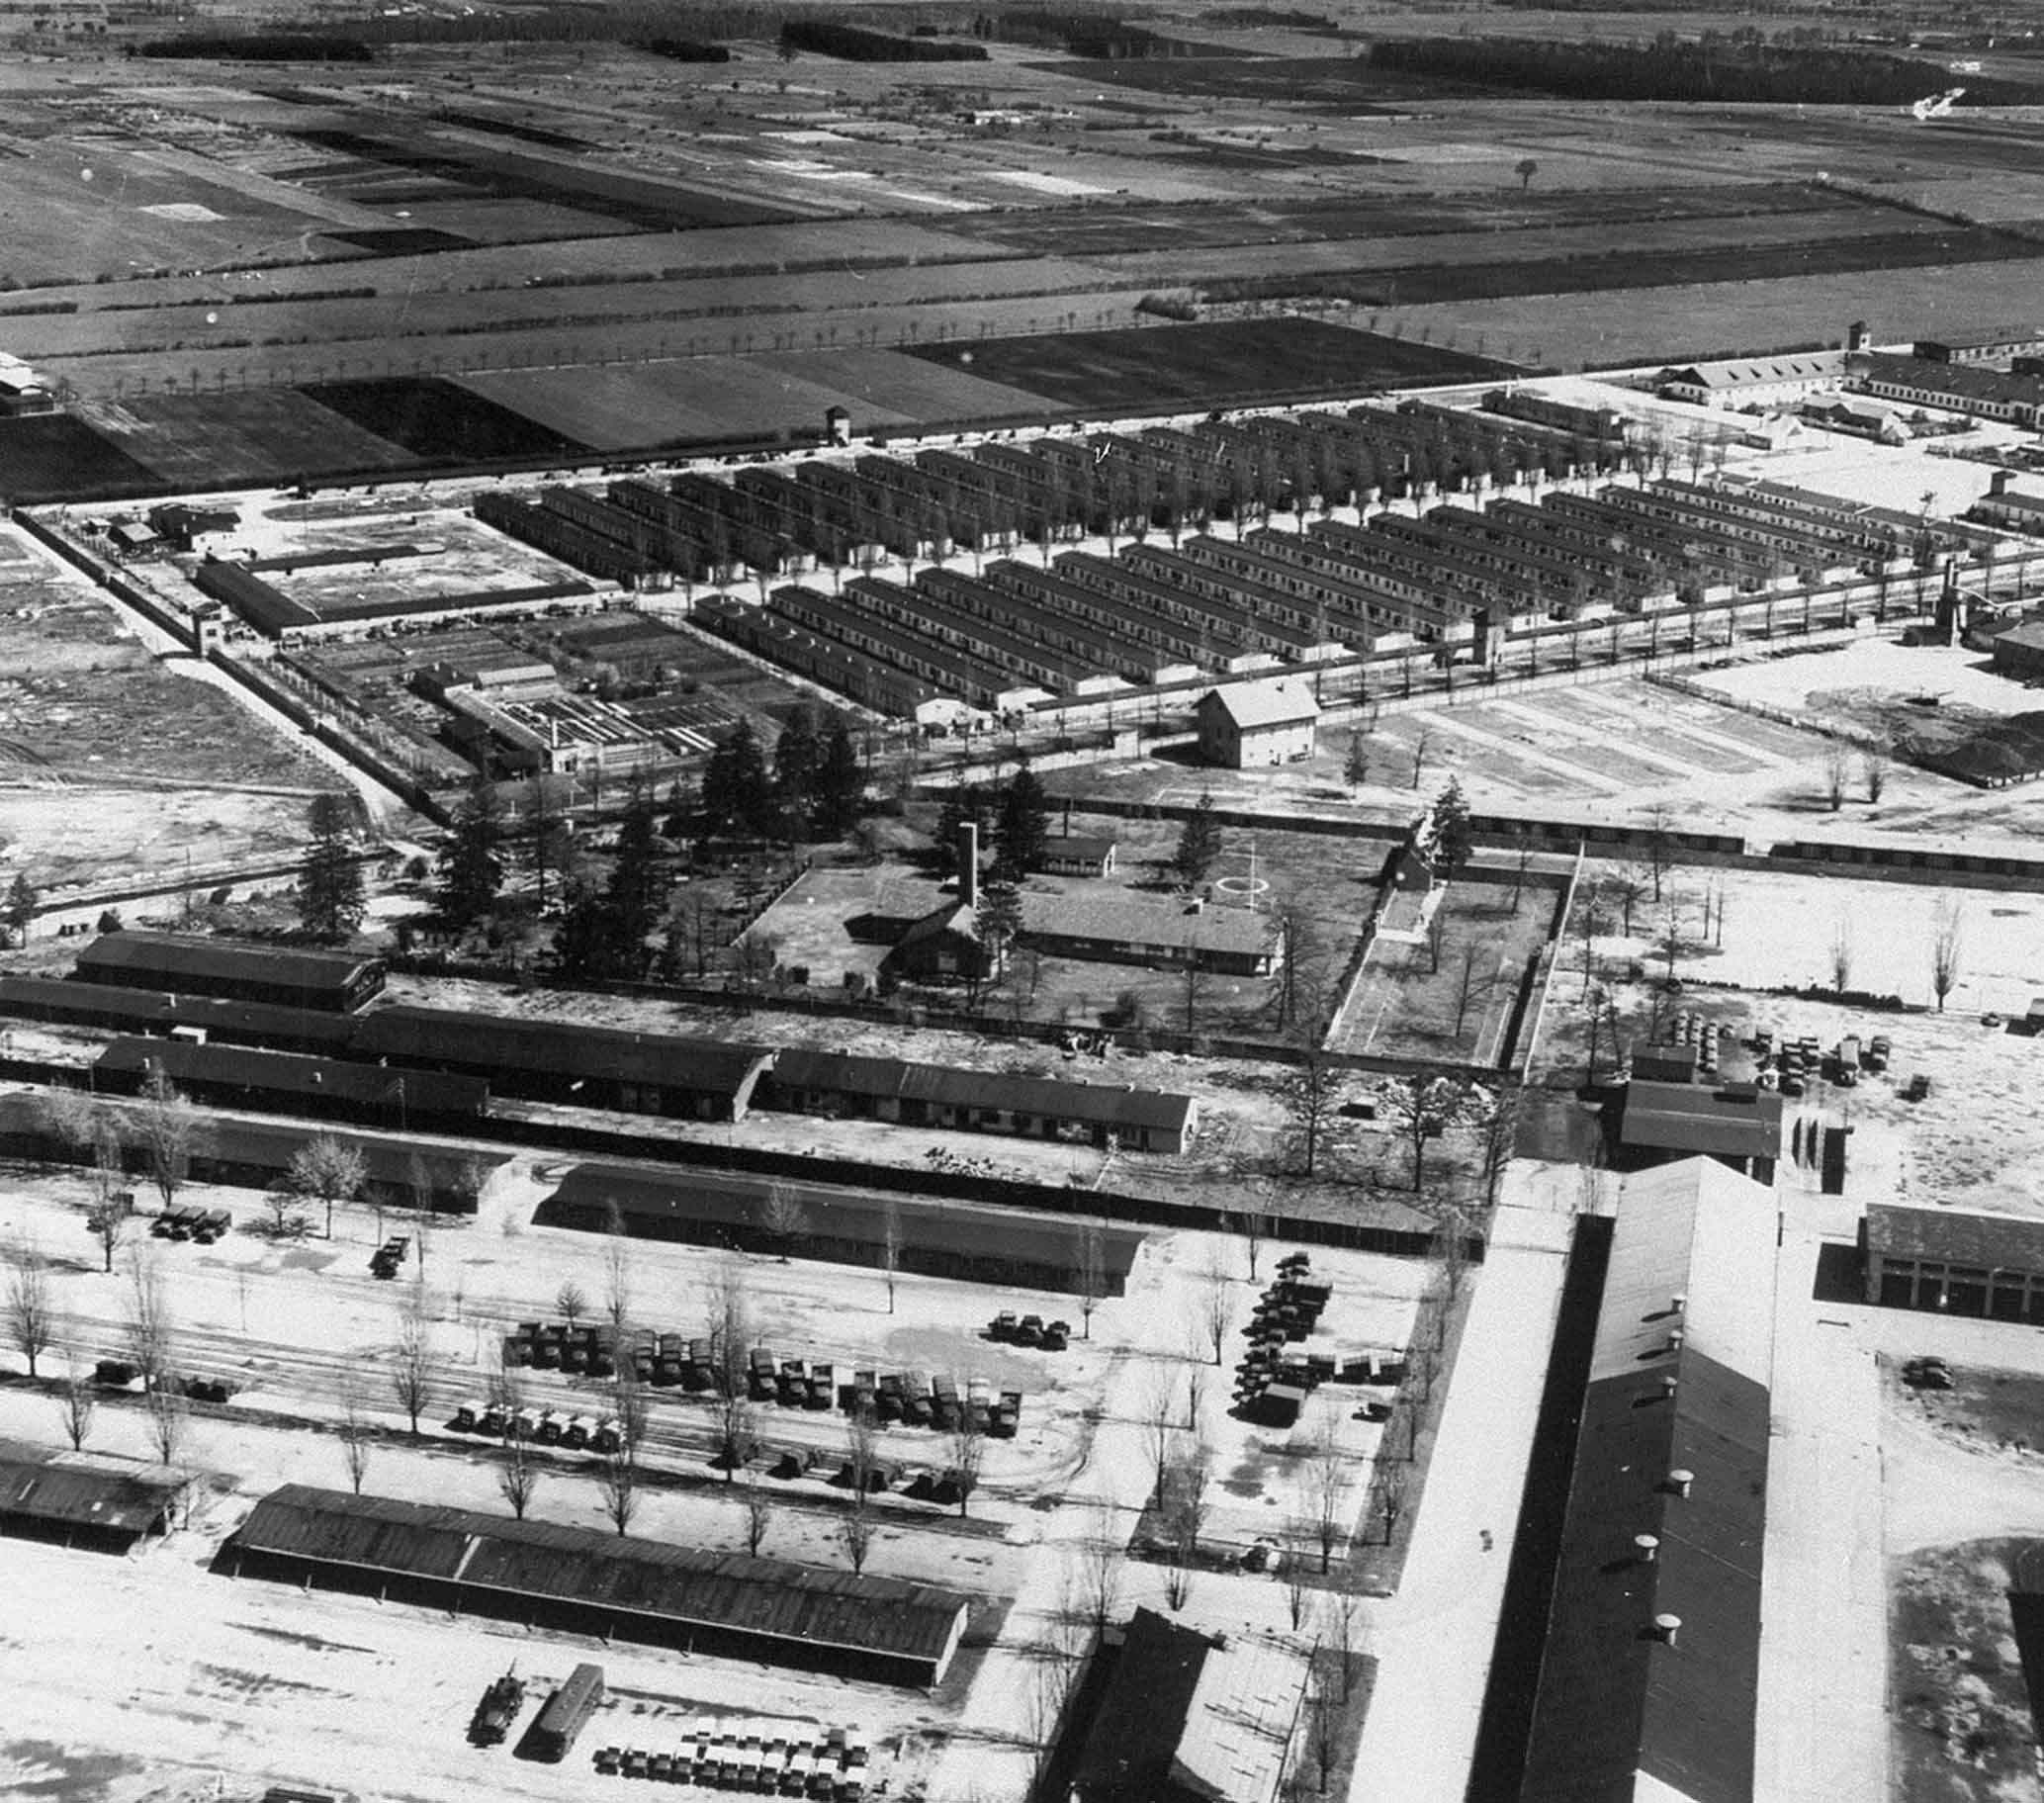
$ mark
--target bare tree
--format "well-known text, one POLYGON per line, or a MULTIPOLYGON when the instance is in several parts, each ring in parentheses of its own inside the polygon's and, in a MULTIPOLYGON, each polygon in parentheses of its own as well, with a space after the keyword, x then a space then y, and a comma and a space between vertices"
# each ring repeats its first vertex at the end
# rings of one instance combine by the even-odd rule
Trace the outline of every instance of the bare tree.
POLYGON ((1410 1466, 1400 1460, 1378 1461, 1375 1469, 1372 1492, 1372 1504, 1385 1547, 1392 1546, 1397 1527, 1405 1511, 1410 1466))
POLYGON ((580 1284, 570 1278, 560 1285, 555 1298, 555 1307, 562 1319, 572 1331, 588 1308, 588 1299, 580 1284))
POLYGON ((1598 939, 1610 928, 1601 881, 1587 881, 1578 886, 1571 922, 1581 947, 1584 994, 1587 994, 1595 978, 1595 957, 1598 939))
POLYGON ((1884 739, 1876 741, 1862 749, 1860 760, 1860 769, 1867 800, 1871 804, 1878 804, 1883 797, 1893 766, 1893 754, 1890 744, 1884 739))
POLYGON ((337 1431, 344 1466, 353 1493, 361 1494, 373 1452, 373 1439, 363 1413, 357 1385, 352 1379, 344 1386, 342 1415, 337 1431))
POLYGON ((770 1185, 760 1211, 759 1220, 762 1231, 776 1250, 781 1262, 786 1263, 809 1230, 808 1215, 788 1185, 777 1182, 770 1185))
POLYGON ((1657 905, 1663 900, 1663 886, 1676 864, 1676 849, 1674 837, 1675 811, 1667 801, 1657 801, 1648 810, 1646 822, 1645 858, 1651 885, 1651 899, 1657 905))
POLYGON ((524 1519, 543 1476, 541 1465, 532 1455, 529 1444, 523 1435, 511 1430, 512 1424, 507 1417, 502 1456, 497 1469, 497 1487, 518 1521, 524 1519))
POLYGON ((607 1207, 605 1257, 605 1311, 611 1326, 621 1341, 631 1310, 630 1258, 626 1219, 622 1208, 613 1200, 607 1207))
POLYGON ((333 1212, 336 1201, 357 1201, 367 1182, 366 1164, 359 1147, 330 1133, 320 1133, 309 1140, 294 1153, 286 1177, 287 1188, 296 1196, 324 1203, 325 1217, 324 1238, 333 1239, 333 1212))
POLYGON ((985 1424, 972 1409, 961 1410, 949 1438, 949 1448, 952 1475, 957 1485, 960 1517, 966 1516, 970 1497, 977 1487, 985 1451, 985 1424))
POLYGON ((1851 773, 1851 752, 1849 746, 1838 740, 1828 740, 1821 758, 1822 787, 1830 811, 1835 812, 1840 810, 1849 788, 1851 773))
POLYGON ((1853 962, 1853 943, 1849 919, 1842 911, 1834 921, 1828 948, 1829 967, 1834 993, 1842 995, 1850 984, 1853 962))
POLYGON ((1308 1451, 1304 1485, 1311 1506, 1314 1534, 1319 1556, 1319 1570, 1324 1576, 1330 1569, 1333 1552, 1342 1537, 1342 1505, 1347 1460, 1340 1446, 1336 1419, 1330 1410, 1317 1425, 1308 1451))
POLYGON ((1118 1610, 1124 1562, 1124 1534, 1112 1503, 1105 1498, 1095 1498, 1088 1511, 1086 1532, 1077 1544, 1077 1571, 1080 1612, 1096 1634, 1104 1634, 1118 1610))
POLYGON ((641 1382, 631 1361, 625 1357, 617 1360, 611 1383, 611 1409, 620 1443, 636 1458, 643 1450, 650 1427, 650 1405, 646 1388, 641 1382))
POLYGON ((898 1284, 904 1246, 904 1225, 899 1204, 890 1198, 883 1211, 880 1261, 890 1314, 895 1313, 898 1284))
POLYGON ((1354 1681, 1359 1672, 1363 1634, 1363 1593, 1357 1564, 1347 1561, 1335 1576, 1335 1581, 1324 1594, 1326 1621, 1324 1641, 1335 1657, 1342 1688, 1341 1693, 1344 1705, 1350 1700, 1354 1681))
POLYGON ((627 1535, 638 1506, 641 1478, 637 1450, 620 1445, 617 1449, 602 1456, 597 1466, 597 1481, 605 1513, 620 1537, 627 1535))
POLYGON ((164 1384, 152 1389, 146 1397, 147 1427, 150 1441, 163 1465, 170 1466, 177 1462, 184 1447, 189 1427, 189 1409, 185 1394, 174 1385, 164 1384))
POLYGON ((140 1141, 146 1153, 150 1175, 158 1191, 163 1209, 169 1210, 189 1174, 191 1157, 202 1141, 202 1122, 197 1110, 159 1070, 153 1068, 143 1089, 140 1107, 132 1114, 140 1141))
POLYGON ((752 1454, 755 1443, 753 1406, 750 1397, 750 1301, 746 1268, 736 1256, 728 1255, 716 1264, 705 1286, 719 1443, 717 1456, 730 1483, 752 1454))
POLYGON ((39 1248, 25 1239, 14 1239, 6 1247, 3 1255, 7 1271, 4 1299, 4 1317, 7 1336, 26 1359, 29 1378, 37 1378, 39 1356, 52 1344, 55 1316, 50 1291, 47 1260, 39 1248))
POLYGON ((38 1094, 34 1106, 37 1122, 43 1131, 56 1140, 82 1162, 88 1161, 106 1120, 105 1110, 91 1094, 64 1084, 53 1084, 38 1094))
POLYGON ((744 1513, 746 1541, 749 1554, 757 1557, 770 1526, 772 1503, 771 1495, 754 1472, 748 1471, 740 1483, 740 1503, 744 1513))
POLYGON ((1291 1137, 1296 1149, 1300 1174, 1310 1179, 1316 1175, 1320 1147, 1329 1122, 1337 1106, 1337 1074, 1316 1047, 1309 1048, 1302 1062, 1284 1081, 1291 1137))
POLYGON ((1940 896, 1935 909, 1931 949, 1931 982, 1938 1011, 1943 1012, 1948 998, 1955 988, 1962 970, 1963 954, 1963 909, 1952 896, 1940 896))
POLYGON ((1208 1260, 1200 1278, 1200 1287, 1197 1307, 1199 1323, 1206 1348, 1210 1350, 1213 1364, 1218 1367, 1224 1363, 1227 1339, 1236 1319, 1237 1302, 1233 1279, 1226 1267, 1222 1247, 1216 1244, 1209 1249, 1208 1260))
POLYGON ((1675 982, 1677 962, 1683 948, 1679 905, 1671 886, 1661 913, 1655 937, 1655 947, 1663 958, 1665 981, 1671 985, 1675 982))
POLYGON ((1317 1660, 1305 1701, 1305 1740, 1312 1753, 1317 1774, 1317 1793, 1324 1795, 1328 1790, 1338 1758, 1342 1712, 1324 1673, 1319 1671, 1317 1660))
POLYGON ((1281 1574, 1285 1582, 1289 1618, 1291 1629, 1297 1633, 1303 1626, 1311 1591, 1309 1556, 1317 1538, 1312 1516, 1301 1511, 1289 1519, 1280 1548, 1281 1574))
POLYGON ((423 1283, 413 1282, 399 1307, 399 1334, 393 1353, 390 1380, 395 1397, 406 1413, 412 1435, 418 1435, 420 1418, 431 1401, 433 1358, 423 1283))
POLYGON ((1434 742, 1433 727, 1423 722, 1415 738, 1412 753, 1412 766, 1410 785, 1415 790, 1419 787, 1434 742))
POLYGON ((1145 1447, 1150 1454, 1153 1474, 1152 1494, 1160 1494, 1166 1466, 1174 1442, 1177 1414, 1177 1386, 1174 1368, 1167 1362, 1160 1360, 1152 1364, 1138 1401, 1137 1419, 1143 1431, 1145 1447))
POLYGON ((1482 1165, 1486 1201, 1494 1206, 1503 1174, 1515 1151, 1521 1109, 1520 1091, 1515 1087, 1501 1087, 1491 1094, 1485 1111, 1482 1131, 1482 1165))
POLYGON ((1032 1749, 1032 1785, 1041 1785, 1061 1738, 1067 1705, 1077 1678, 1077 1666, 1060 1635, 1052 1633, 1028 1648, 1027 1735, 1032 1749))
POLYGON ((1468 1090, 1467 1080, 1415 1072, 1391 1080, 1383 1091, 1390 1117, 1404 1135, 1411 1153, 1412 1187, 1416 1194, 1423 1189, 1425 1148, 1430 1140, 1440 1137, 1457 1119, 1468 1090))
POLYGON ((58 1410, 66 1437, 74 1451, 81 1450, 96 1412, 97 1397, 90 1378, 81 1366, 74 1361, 68 1365, 57 1395, 58 1410))
POLYGON ((132 1360, 151 1393, 162 1387, 174 1363, 175 1324, 167 1287, 160 1264, 146 1248, 135 1256, 131 1273, 131 1286, 126 1324, 132 1360))
POLYGON ((839 1527, 853 1574, 861 1574, 870 1545, 873 1529, 870 1496, 876 1459, 877 1433, 871 1410, 862 1406, 854 1409, 847 1420, 845 1473, 848 1488, 847 1505, 839 1527))
POLYGON ((1076 1250, 1075 1271, 1078 1300, 1082 1314, 1082 1336, 1090 1340, 1091 1319, 1106 1297, 1109 1288, 1104 1235, 1100 1223, 1089 1221, 1076 1227, 1076 1250))
POLYGON ((263 1192, 263 1203, 270 1213, 269 1231, 273 1239, 302 1238, 308 1230, 307 1217, 299 1207, 302 1197, 287 1174, 273 1181, 263 1192))
POLYGON ((1649 885, 1647 876, 1639 864, 1629 862, 1620 865, 1608 875, 1605 886, 1611 898, 1618 906, 1620 914, 1620 930, 1624 937, 1632 938, 1634 912, 1645 896, 1649 885))
POLYGON ((1169 1460, 1161 1489, 1159 1519, 1168 1545, 1167 1599, 1174 1610, 1182 1608, 1189 1597, 1192 1572, 1197 1558, 1199 1536, 1204 1522, 1212 1452, 1202 1443, 1191 1438, 1169 1460))

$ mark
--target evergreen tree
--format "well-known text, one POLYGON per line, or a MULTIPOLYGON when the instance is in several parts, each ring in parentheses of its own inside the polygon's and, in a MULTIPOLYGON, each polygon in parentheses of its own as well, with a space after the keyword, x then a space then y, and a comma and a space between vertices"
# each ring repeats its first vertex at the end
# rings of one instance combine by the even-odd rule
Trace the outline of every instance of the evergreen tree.
POLYGON ((941 803, 935 829, 934 863, 940 875, 949 876, 958 873, 957 850, 959 829, 970 822, 979 828, 982 847, 984 851, 988 832, 988 811, 984 797, 976 785, 947 790, 941 803))
POLYGON ((1203 791, 1194 813, 1187 819, 1172 860, 1172 868, 1182 886, 1189 890, 1199 887, 1221 854, 1222 837, 1210 791, 1203 791))
POLYGON ((1021 892, 1011 882, 990 881, 981 892, 975 926, 975 935, 986 955, 988 974, 998 976, 1005 967, 1009 951, 1020 935, 1022 916, 1021 892))
POLYGON ((605 892, 591 883, 576 883, 569 888, 567 903, 553 942, 554 962, 561 975, 573 979, 602 979, 612 974, 614 933, 612 915, 605 892))
POLYGON ((761 747, 749 719, 742 718, 732 734, 713 752, 702 777, 701 796, 706 828, 712 834, 741 832, 763 835, 771 831, 774 824, 773 792, 761 747))
POLYGON ((25 943, 39 900, 38 893, 29 881, 25 872, 17 872, 0 905, 0 922, 25 943))
POLYGON ((864 792, 864 772, 848 724, 842 716, 834 718, 824 745, 817 786, 818 827, 829 838, 843 837, 856 822, 864 792))
POLYGON ((1437 882, 1451 881, 1471 856, 1474 848, 1467 805, 1457 779, 1452 776, 1432 805, 1420 831, 1416 847, 1437 882))
POLYGON ((502 832, 496 789, 480 775, 471 787, 455 817, 452 835, 440 853, 438 900, 441 916, 455 927, 468 927, 491 912, 499 895, 503 872, 498 853, 502 832))
POLYGON ((636 975, 645 960, 645 939, 661 918, 666 898, 659 865, 654 799, 644 784, 635 784, 619 834, 616 858, 604 895, 614 939, 614 960, 621 974, 636 975))
POLYGON ((814 710, 806 702, 791 710, 774 748, 774 793, 786 817, 798 832, 807 825, 818 803, 824 745, 818 734, 814 710))
POLYGON ((309 810, 308 824, 312 843, 298 891, 300 920, 307 933, 321 941, 341 941, 359 925, 366 907, 362 874, 354 854, 348 801, 338 794, 315 795, 309 810))
POLYGON ((1048 799, 1039 780, 1024 761, 1003 793, 996 831, 997 848, 996 872, 1007 881, 1018 882, 1043 863, 1048 838, 1048 799))

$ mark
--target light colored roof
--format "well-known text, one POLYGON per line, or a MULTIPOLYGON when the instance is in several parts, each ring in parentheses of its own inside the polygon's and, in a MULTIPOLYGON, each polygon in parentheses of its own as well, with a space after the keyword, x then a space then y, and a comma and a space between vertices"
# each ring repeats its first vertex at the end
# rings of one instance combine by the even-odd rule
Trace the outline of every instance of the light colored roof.
POLYGON ((1782 1108, 1779 1092, 1759 1091, 1745 1101, 1724 1088, 1713 1090, 1697 1085, 1637 1079, 1627 1086, 1620 1136, 1625 1146, 1726 1156, 1774 1158, 1779 1155, 1782 1108))
POLYGON ((1683 1333, 1681 1357, 1702 1356, 1764 1387, 1770 1385, 1774 1307, 1776 1207, 1772 1190, 1700 1156, 1628 1176, 1621 1194, 1590 1380, 1638 1373, 1653 1351, 1666 1347, 1672 1328, 1683 1333), (1677 1295, 1685 1299, 1679 1314, 1670 1311, 1677 1295))
POLYGON ((1200 698, 1201 707, 1211 702, 1219 706, 1239 730, 1288 725, 1319 718, 1321 710, 1306 686, 1289 678, 1279 677, 1218 686, 1200 698))
POLYGON ((1023 934, 1055 938, 1098 940, 1176 950, 1191 945, 1202 950, 1255 954, 1268 948, 1273 938, 1271 918, 1242 907, 1208 907, 1197 912, 1176 899, 1151 899, 1107 885, 1098 894, 1082 889, 1052 891, 1024 889, 1021 896, 1023 934))
POLYGON ((1843 352, 1823 352, 1804 355, 1764 359, 1720 360, 1677 367, 1666 372, 1665 380, 1716 390, 1767 385, 1787 381, 1826 379, 1838 375, 1844 367, 1843 352))
POLYGON ((1221 1642, 1201 1664, 1184 1729, 1171 1763, 1171 1777, 1193 1794, 1222 1803, 1262 1803, 1278 1794, 1288 1745, 1305 1687, 1307 1664, 1303 1648, 1271 1635, 1238 1635, 1221 1642))

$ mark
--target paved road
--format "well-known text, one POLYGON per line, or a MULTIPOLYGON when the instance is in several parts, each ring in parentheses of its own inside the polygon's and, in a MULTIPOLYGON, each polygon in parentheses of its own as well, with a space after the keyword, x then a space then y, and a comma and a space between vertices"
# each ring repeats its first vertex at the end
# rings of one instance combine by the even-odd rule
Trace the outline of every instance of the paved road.
POLYGON ((1515 1166, 1508 1174, 1490 1248, 1475 1291, 1398 1594, 1379 1619, 1375 1643, 1380 1666, 1349 1794, 1351 1803, 1462 1803, 1468 1781, 1524 1481, 1564 1273, 1571 1217, 1555 1200, 1568 1193, 1541 1183, 1542 1167, 1515 1166))

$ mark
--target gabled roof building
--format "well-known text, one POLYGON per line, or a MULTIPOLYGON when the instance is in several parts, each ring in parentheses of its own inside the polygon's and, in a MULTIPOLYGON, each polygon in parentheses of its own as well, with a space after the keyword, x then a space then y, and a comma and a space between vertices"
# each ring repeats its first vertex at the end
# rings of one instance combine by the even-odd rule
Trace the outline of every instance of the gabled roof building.
POLYGON ((1574 1455, 1519 1803, 1748 1803, 1753 1795, 1775 1286, 1775 1204, 1772 1192, 1704 1158, 1629 1176, 1620 1198, 1574 1455))
POLYGON ((1276 677, 1219 686, 1204 693, 1194 708, 1201 760, 1207 764, 1232 768, 1264 767, 1311 758, 1321 711, 1308 686, 1296 677, 1276 677))

